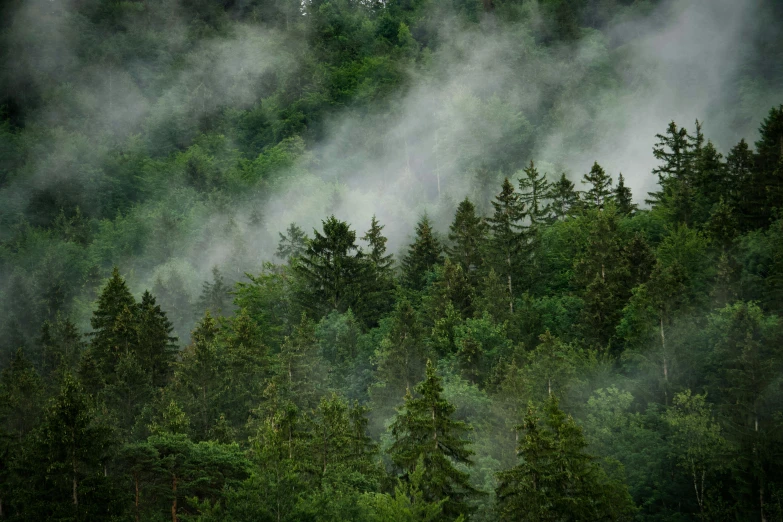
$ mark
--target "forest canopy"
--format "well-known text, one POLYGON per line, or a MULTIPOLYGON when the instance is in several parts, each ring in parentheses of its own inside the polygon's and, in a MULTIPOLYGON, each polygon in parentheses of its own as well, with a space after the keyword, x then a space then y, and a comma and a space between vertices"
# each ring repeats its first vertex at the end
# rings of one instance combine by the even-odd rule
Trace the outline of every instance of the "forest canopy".
POLYGON ((369 521, 783 520, 783 85, 783 8, 777 1, 603 0, 145 0, 9 0, 0 11, 0 520, 369 521))

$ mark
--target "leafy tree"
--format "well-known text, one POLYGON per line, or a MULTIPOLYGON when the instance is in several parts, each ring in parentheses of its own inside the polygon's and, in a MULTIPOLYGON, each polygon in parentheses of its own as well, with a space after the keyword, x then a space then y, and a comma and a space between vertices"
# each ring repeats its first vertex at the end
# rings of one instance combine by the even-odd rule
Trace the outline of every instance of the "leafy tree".
POLYGON ((664 418, 673 431, 672 442, 678 465, 692 481, 700 516, 705 519, 712 519, 721 515, 710 504, 710 497, 714 496, 709 493, 714 487, 711 483, 725 465, 725 458, 730 446, 722 434, 720 426, 712 417, 710 405, 706 403, 704 395, 692 395, 690 389, 673 396, 673 405, 666 413, 664 418))
POLYGON ((405 398, 405 403, 391 427, 394 442, 389 450, 393 463, 409 476, 415 473, 420 456, 424 466, 424 471, 420 486, 425 500, 431 502, 446 500, 443 506, 444 519, 452 520, 470 511, 467 501, 477 492, 468 482, 469 474, 457 468, 456 464, 470 465, 473 452, 468 449, 469 440, 464 437, 471 430, 467 423, 452 419, 456 408, 442 397, 443 388, 432 364, 429 360, 426 367, 426 378, 415 387, 416 398, 409 391, 405 398))

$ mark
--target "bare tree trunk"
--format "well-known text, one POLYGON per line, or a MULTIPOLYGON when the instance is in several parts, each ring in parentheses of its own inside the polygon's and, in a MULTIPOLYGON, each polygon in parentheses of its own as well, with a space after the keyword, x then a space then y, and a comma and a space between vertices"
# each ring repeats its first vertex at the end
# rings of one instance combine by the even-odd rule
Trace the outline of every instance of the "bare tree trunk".
POLYGON ((177 479, 176 475, 172 475, 172 491, 174 496, 171 508, 172 522, 178 522, 177 509, 177 479))
POLYGON ((664 328, 663 315, 661 313, 660 322, 660 331, 662 350, 663 364, 664 384, 665 404, 668 405, 668 363, 666 349, 664 328))

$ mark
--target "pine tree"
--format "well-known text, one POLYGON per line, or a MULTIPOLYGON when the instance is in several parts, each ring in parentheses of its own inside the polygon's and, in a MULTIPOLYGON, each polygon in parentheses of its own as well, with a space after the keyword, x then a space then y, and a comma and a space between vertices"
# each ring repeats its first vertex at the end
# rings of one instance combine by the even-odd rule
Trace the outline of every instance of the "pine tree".
POLYGON ((59 392, 45 413, 42 424, 33 441, 33 450, 28 456, 33 462, 27 463, 34 472, 27 477, 23 492, 23 496, 29 496, 22 511, 27 519, 109 520, 122 512, 119 502, 120 497, 114 489, 113 478, 106 475, 106 467, 114 442, 109 427, 98 422, 88 397, 78 382, 69 375, 65 375, 59 392))
POLYGON ((753 194, 754 204, 758 206, 755 226, 760 227, 766 227, 773 215, 773 208, 780 208, 783 197, 783 104, 777 108, 772 108, 759 129, 760 139, 755 143, 756 149, 756 178, 753 184, 753 194))
POLYGON ((363 257, 356 244, 356 234, 346 223, 331 216, 322 222, 323 234, 315 230, 313 238, 295 266, 296 273, 301 277, 303 285, 299 292, 299 297, 303 306, 318 316, 324 315, 333 309, 342 312, 355 306, 363 289, 366 273, 363 266, 363 257))
POLYGON ((401 393, 412 385, 423 370, 426 356, 426 345, 424 341, 424 333, 414 308, 407 299, 401 297, 398 301, 394 311, 391 315, 391 323, 388 335, 383 340, 377 354, 377 379, 384 384, 387 397, 401 393))
POLYGON ((524 243, 521 221, 524 217, 524 206, 507 177, 503 183, 501 191, 491 203, 494 209, 494 215, 488 219, 491 236, 488 242, 488 260, 491 266, 501 278, 505 279, 509 311, 513 314, 513 302, 515 294, 514 279, 519 269, 522 247, 524 243))
POLYGON ((572 418, 561 411, 556 396, 551 395, 545 404, 545 417, 542 423, 535 408, 530 404, 522 425, 517 428, 524 431, 524 436, 520 439, 517 451, 521 461, 516 467, 498 473, 499 484, 496 491, 499 517, 504 521, 612 520, 624 520, 633 513, 634 507, 625 485, 609 478, 603 470, 586 451, 587 443, 580 428, 572 418))
POLYGON ((357 311, 362 312, 364 322, 369 326, 375 326, 380 318, 391 310, 393 305, 395 285, 393 270, 394 261, 393 254, 386 254, 386 245, 387 239, 382 233, 384 226, 379 224, 374 215, 371 221, 371 227, 361 239, 369 244, 369 251, 364 254, 364 262, 366 266, 366 286, 359 296, 360 304, 357 311))
POLYGON ((550 204, 543 203, 548 199, 551 189, 550 183, 547 180, 545 174, 539 174, 532 160, 529 165, 523 170, 523 175, 519 180, 519 189, 520 193, 519 200, 524 206, 531 225, 535 226, 544 222, 549 215, 551 209, 550 204))
POLYGON ((283 259, 290 264, 294 259, 298 259, 306 252, 309 239, 304 231, 295 223, 291 223, 286 231, 286 234, 279 233, 280 239, 275 255, 279 258, 283 259))
POLYGON ((426 378, 415 387, 416 398, 409 391, 405 398, 405 404, 400 410, 391 428, 394 441, 389 450, 392 460, 406 475, 412 475, 415 471, 421 455, 425 469, 421 484, 425 500, 433 502, 448 498, 444 505, 444 519, 452 520, 471 511, 467 501, 477 492, 469 483, 469 473, 457 469, 456 464, 471 465, 472 451, 468 449, 469 441, 465 436, 471 429, 466 423, 452 418, 456 408, 442 397, 443 389, 432 362, 428 361, 426 367, 426 378))
POLYGON ((98 299, 97 307, 90 321, 93 329, 90 347, 94 358, 104 375, 111 375, 117 362, 121 348, 126 348, 134 340, 127 335, 133 335, 133 331, 126 322, 124 326, 120 321, 128 321, 128 315, 136 308, 136 303, 119 271, 115 266, 112 275, 103 289, 98 299))
POLYGON ((590 186, 589 190, 585 193, 584 202, 587 208, 596 208, 600 210, 604 208, 606 202, 612 198, 612 179, 607 175, 602 167, 596 161, 588 174, 583 175, 582 183, 590 186))
POLYGON ((414 241, 409 247, 407 255, 402 260, 402 282, 407 288, 419 291, 424 289, 427 283, 427 275, 435 265, 442 263, 442 248, 440 242, 435 235, 428 218, 425 214, 418 222, 414 241))
POLYGON ((574 183, 567 179, 565 173, 562 173, 560 178, 555 183, 551 185, 548 197, 551 201, 550 205, 554 218, 561 221, 565 220, 568 215, 579 205, 579 194, 575 190, 574 183))
POLYGON ((694 146, 701 147, 702 135, 698 124, 696 138, 689 136, 685 128, 678 128, 675 122, 670 122, 665 135, 656 134, 658 141, 653 149, 654 157, 663 163, 652 170, 653 174, 657 175, 660 190, 649 194, 651 198, 645 201, 654 207, 663 206, 675 222, 687 224, 691 223, 694 203, 693 180, 694 146))
POLYGON ((477 215, 475 207, 466 197, 458 206, 453 222, 450 226, 448 238, 451 243, 450 247, 446 249, 449 256, 455 262, 460 264, 463 272, 467 275, 471 283, 475 285, 478 273, 483 263, 482 252, 486 240, 487 226, 483 219, 477 215))
POLYGON ((753 203, 754 197, 755 160, 754 155, 748 146, 747 142, 743 139, 735 146, 731 150, 727 157, 726 165, 727 187, 727 203, 737 210, 742 230, 747 230, 757 221, 756 214, 759 210, 753 203))
POLYGON ((202 285, 202 291, 197 303, 196 316, 200 318, 207 310, 212 315, 216 317, 223 315, 228 315, 231 311, 231 306, 230 287, 225 284, 223 277, 217 266, 213 266, 212 270, 213 282, 204 281, 202 285))
POLYGON ((617 185, 614 189, 613 196, 619 214, 623 216, 630 216, 636 211, 637 206, 633 201, 632 193, 630 188, 625 186, 623 174, 620 172, 617 185))
POLYGON ((152 295, 149 291, 145 291, 138 309, 138 359, 145 371, 150 374, 152 383, 156 386, 161 387, 166 383, 172 370, 172 364, 178 349, 176 336, 172 336, 173 326, 152 295))

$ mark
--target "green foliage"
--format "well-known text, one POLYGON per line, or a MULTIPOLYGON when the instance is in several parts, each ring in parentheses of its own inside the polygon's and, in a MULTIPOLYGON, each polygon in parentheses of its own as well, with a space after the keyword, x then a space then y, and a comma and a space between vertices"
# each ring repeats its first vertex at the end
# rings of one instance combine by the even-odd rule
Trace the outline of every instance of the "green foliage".
POLYGON ((522 460, 520 464, 498 474, 500 482, 497 492, 500 520, 528 520, 595 519, 620 520, 629 519, 634 511, 634 506, 625 486, 610 478, 585 450, 587 444, 580 428, 573 419, 560 410, 557 398, 551 397, 545 404, 543 423, 533 405, 529 406, 523 425, 517 429, 524 430, 524 435, 519 444, 518 453, 522 460))
POLYGON ((408 390, 404 404, 391 427, 394 442, 389 450, 393 463, 409 477, 415 474, 418 462, 422 462, 424 469, 420 484, 424 499, 429 502, 444 501, 442 519, 453 520, 469 510, 467 500, 477 492, 468 482, 469 474, 456 467, 455 464, 471 464, 472 451, 468 449, 469 440, 465 438, 471 427, 464 422, 451 419, 456 408, 442 397, 443 387, 432 363, 428 360, 426 368, 426 378, 415 387, 416 398, 408 390))

